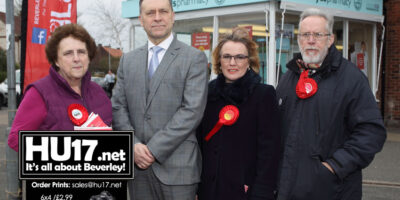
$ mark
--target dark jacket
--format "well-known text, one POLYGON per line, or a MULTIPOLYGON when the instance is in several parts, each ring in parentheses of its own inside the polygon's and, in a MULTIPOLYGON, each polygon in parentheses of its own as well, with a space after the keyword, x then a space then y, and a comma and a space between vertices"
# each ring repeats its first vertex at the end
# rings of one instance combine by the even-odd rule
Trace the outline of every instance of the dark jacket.
POLYGON ((231 84, 226 84, 224 76, 220 74, 217 79, 210 82, 209 89, 208 100, 204 116, 197 133, 203 158, 203 164, 199 194, 199 200, 209 200, 270 199, 274 199, 274 192, 276 189, 277 173, 279 161, 280 139, 278 109, 274 87, 260 83, 260 76, 250 69, 243 77, 231 84), (231 126, 223 126, 208 142, 203 139, 212 129, 217 123, 220 110, 225 106, 231 104, 237 106, 239 110, 239 117, 235 124, 231 126), (249 185, 249 190, 245 194, 244 185, 249 185))
POLYGON ((47 115, 43 123, 39 128, 39 130, 74 130, 74 125, 68 115, 68 106, 72 104, 79 104, 84 106, 87 110, 89 115, 92 112, 99 115, 104 122, 110 127, 112 120, 111 102, 102 88, 96 83, 91 81, 91 76, 89 71, 82 77, 81 86, 81 92, 82 96, 76 93, 62 76, 51 67, 49 73, 49 75, 27 86, 27 90, 32 87, 35 87, 42 96, 46 105, 47 111, 47 115))
POLYGON ((343 58, 340 52, 332 44, 327 56, 318 70, 310 76, 318 83, 318 90, 315 95, 307 99, 301 99, 296 96, 295 88, 299 78, 299 69, 295 61, 302 58, 300 54, 287 64, 289 71, 284 74, 277 87, 277 95, 281 111, 284 142, 284 146, 279 185, 279 200, 306 200, 361 199, 361 170, 369 165, 373 159, 375 154, 382 149, 386 137, 386 133, 381 115, 374 97, 369 86, 367 78, 363 74, 355 65, 343 58), (321 164, 322 160, 326 162, 334 169, 336 176, 325 167, 321 164))

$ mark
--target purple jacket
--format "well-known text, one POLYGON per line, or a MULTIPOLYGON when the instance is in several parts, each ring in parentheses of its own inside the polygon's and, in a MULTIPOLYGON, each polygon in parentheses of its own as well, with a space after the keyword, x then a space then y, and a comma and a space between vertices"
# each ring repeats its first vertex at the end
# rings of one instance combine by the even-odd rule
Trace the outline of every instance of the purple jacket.
POLYGON ((74 91, 63 77, 52 67, 50 69, 49 75, 31 84, 27 87, 27 91, 31 87, 35 87, 42 96, 47 108, 47 115, 44 121, 39 128, 39 130, 73 130, 74 125, 67 114, 68 106, 75 103, 83 105, 87 110, 89 114, 92 112, 99 115, 108 126, 110 126, 112 121, 112 117, 111 102, 101 87, 95 83, 91 81, 91 76, 89 72, 86 73, 82 79, 81 91, 82 97, 74 91))

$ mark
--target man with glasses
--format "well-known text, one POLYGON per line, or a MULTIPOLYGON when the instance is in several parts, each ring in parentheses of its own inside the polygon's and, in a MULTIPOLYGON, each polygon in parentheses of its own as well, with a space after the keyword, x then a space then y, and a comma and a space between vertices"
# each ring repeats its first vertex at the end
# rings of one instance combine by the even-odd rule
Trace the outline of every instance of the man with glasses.
POLYGON ((175 17, 171 0, 139 0, 140 13, 139 20, 149 39, 146 44, 126 54, 121 58, 117 76, 117 81, 112 99, 113 111, 113 129, 118 130, 135 130, 134 159, 134 180, 128 184, 131 200, 191 200, 195 199, 201 171, 201 158, 200 151, 195 134, 195 130, 202 118, 207 99, 207 59, 204 53, 177 40, 172 31, 175 17))
POLYGON ((362 175, 361 170, 369 165, 373 159, 375 154, 381 150, 386 138, 386 132, 381 115, 374 97, 369 86, 367 78, 358 70, 354 64, 343 58, 341 53, 336 48, 334 44, 334 36, 332 32, 334 22, 333 17, 317 9, 310 8, 304 11, 300 17, 298 43, 301 54, 296 55, 287 65, 289 70, 284 74, 277 87, 277 96, 281 111, 284 148, 282 154, 279 185, 278 200, 333 200, 339 199, 360 200, 362 195, 362 175))

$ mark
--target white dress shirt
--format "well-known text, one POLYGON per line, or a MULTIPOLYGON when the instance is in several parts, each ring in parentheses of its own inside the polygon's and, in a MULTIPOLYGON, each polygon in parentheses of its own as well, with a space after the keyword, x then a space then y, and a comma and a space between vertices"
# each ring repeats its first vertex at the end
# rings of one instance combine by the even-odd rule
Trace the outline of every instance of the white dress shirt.
POLYGON ((152 49, 150 49, 154 46, 158 46, 162 48, 163 48, 158 54, 158 60, 160 64, 162 60, 162 59, 165 54, 167 49, 168 49, 172 42, 174 37, 173 38, 173 33, 171 33, 170 36, 159 44, 158 45, 154 45, 149 39, 148 42, 148 68, 149 68, 151 60, 153 53, 152 49))

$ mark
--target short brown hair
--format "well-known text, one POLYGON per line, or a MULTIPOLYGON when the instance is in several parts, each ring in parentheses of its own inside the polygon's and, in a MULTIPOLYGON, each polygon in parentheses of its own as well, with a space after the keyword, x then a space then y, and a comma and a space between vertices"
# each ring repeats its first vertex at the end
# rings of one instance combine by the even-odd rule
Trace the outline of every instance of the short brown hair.
MULTIPOLYGON (((139 11, 141 12, 141 8, 142 2, 145 0, 139 0, 139 8, 140 10, 139 11)), ((172 0, 168 0, 170 5, 170 7, 173 13, 173 11, 172 0)))
POLYGON ((49 40, 47 41, 45 50, 47 58, 49 62, 52 66, 53 67, 58 70, 56 63, 58 59, 58 52, 59 44, 61 40, 70 36, 85 43, 88 54, 90 61, 95 57, 96 51, 96 45, 93 39, 89 34, 81 25, 75 24, 67 24, 56 28, 56 29, 52 34, 49 40))
POLYGON ((235 42, 239 42, 245 45, 249 55, 249 64, 252 69, 256 72, 258 73, 260 68, 258 52, 257 50, 258 46, 254 41, 252 41, 249 35, 247 30, 245 28, 237 27, 238 28, 234 28, 231 34, 226 34, 221 37, 217 46, 213 52, 213 59, 212 57, 213 65, 213 70, 218 74, 222 73, 221 66, 221 60, 220 62, 221 54, 221 50, 224 44, 229 41, 235 42))

